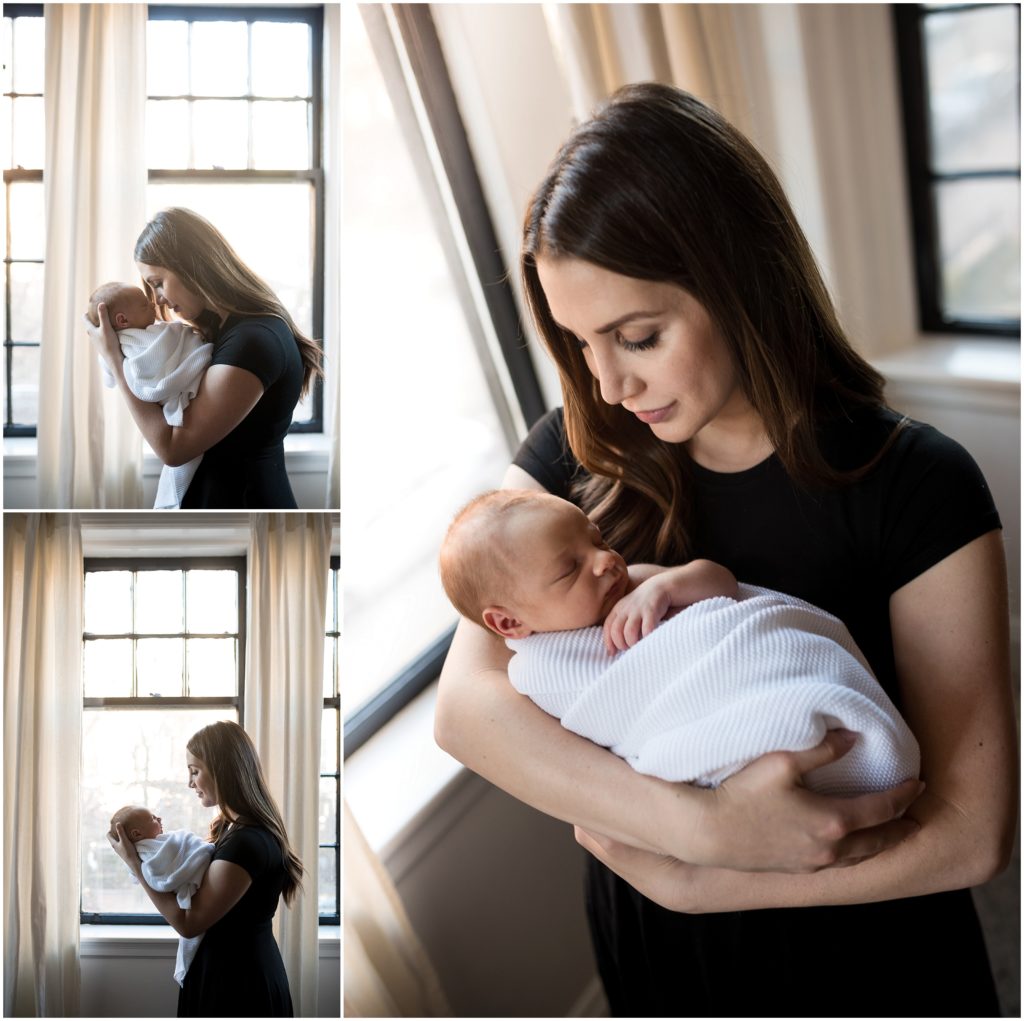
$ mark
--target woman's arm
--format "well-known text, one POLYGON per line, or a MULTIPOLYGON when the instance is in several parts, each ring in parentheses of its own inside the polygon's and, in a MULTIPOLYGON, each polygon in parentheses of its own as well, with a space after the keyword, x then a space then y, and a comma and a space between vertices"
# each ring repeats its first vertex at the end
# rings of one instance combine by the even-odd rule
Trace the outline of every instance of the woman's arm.
POLYGON ((172 427, 167 424, 161 406, 157 403, 142 401, 133 394, 126 382, 123 369, 124 357, 108 317, 105 304, 101 303, 97 309, 101 324, 99 328, 87 325, 90 336, 112 372, 116 386, 125 398, 130 412, 146 441, 164 464, 172 467, 182 465, 208 450, 234 429, 249 413, 263 395, 263 384, 256 375, 240 367, 224 365, 212 365, 203 376, 198 393, 185 410, 181 427, 172 427))
MULTIPOLYGON (((517 798, 553 816, 610 835, 633 846, 666 853, 689 862, 737 868, 803 872, 858 859, 896 843, 917 828, 915 823, 897 818, 916 797, 920 786, 911 781, 892 791, 850 799, 826 798, 802 788, 799 776, 842 755, 851 745, 841 732, 831 732, 819 747, 802 753, 778 753, 758 760, 713 792, 640 775, 612 753, 568 731, 511 686, 506 673, 510 655, 502 641, 474 623, 460 622, 441 676, 435 720, 435 736, 439 745, 459 760, 517 798)), ((542 489, 528 474, 513 465, 503 482, 506 487, 542 489)))
POLYGON ((123 825, 117 825, 117 841, 109 837, 112 848, 128 865, 159 912, 179 935, 189 938, 202 934, 225 915, 243 896, 251 884, 251 877, 242 867, 234 863, 220 860, 211 862, 196 893, 192 896, 190 908, 186 910, 179 907, 175 893, 154 891, 145 880, 138 855, 125 833, 123 825))
POLYGON ((972 886, 991 879, 1006 867, 1011 852, 1018 804, 1015 715, 1009 682, 1009 647, 1004 552, 999 532, 991 532, 962 548, 893 594, 890 606, 896 664, 904 697, 906 717, 922 748, 922 775, 929 787, 908 813, 922 825, 914 837, 856 868, 807 876, 758 875, 691 867, 664 857, 657 858, 592 833, 578 833, 579 841, 638 889, 668 907, 683 911, 745 910, 763 907, 855 903, 892 899, 972 886))

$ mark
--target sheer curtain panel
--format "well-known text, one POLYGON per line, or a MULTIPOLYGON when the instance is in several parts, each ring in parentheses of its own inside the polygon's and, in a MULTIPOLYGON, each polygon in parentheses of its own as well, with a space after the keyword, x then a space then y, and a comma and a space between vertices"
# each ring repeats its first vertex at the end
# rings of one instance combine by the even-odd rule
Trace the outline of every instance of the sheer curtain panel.
POLYGON ((4 514, 4 594, 4 801, 3 806, 4 1016, 76 1016, 80 1013, 79 914, 80 895, 79 816, 81 725, 81 655, 83 564, 79 524, 76 515, 4 514))
POLYGON ((317 1017, 319 788, 327 579, 330 559, 331 519, 330 514, 253 514, 248 559, 248 618, 245 727, 257 747, 269 786, 279 804, 289 838, 304 865, 303 889, 290 908, 280 908, 273 923, 288 975, 296 1016, 317 1017))
POLYGON ((97 357, 81 321, 91 291, 108 280, 139 281, 131 253, 145 221, 146 4, 45 4, 45 154, 44 185, 46 230, 43 329, 40 359, 40 404, 38 432, 39 507, 53 508, 117 508, 142 506, 142 440, 119 393, 103 388, 97 357))
POLYGON ((400 898, 385 868, 367 842, 346 803, 344 822, 344 946, 345 950, 344 1013, 346 1017, 448 1017, 451 1012, 436 973, 409 920, 400 898))

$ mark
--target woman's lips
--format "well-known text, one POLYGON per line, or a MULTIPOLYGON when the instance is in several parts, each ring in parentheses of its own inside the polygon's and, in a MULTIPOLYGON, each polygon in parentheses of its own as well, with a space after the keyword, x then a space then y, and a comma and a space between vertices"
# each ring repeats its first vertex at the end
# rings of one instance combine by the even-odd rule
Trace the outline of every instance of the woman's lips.
POLYGON ((674 401, 669 404, 660 408, 642 411, 638 410, 632 412, 636 417, 647 425, 656 424, 664 420, 672 414, 677 403, 674 401))

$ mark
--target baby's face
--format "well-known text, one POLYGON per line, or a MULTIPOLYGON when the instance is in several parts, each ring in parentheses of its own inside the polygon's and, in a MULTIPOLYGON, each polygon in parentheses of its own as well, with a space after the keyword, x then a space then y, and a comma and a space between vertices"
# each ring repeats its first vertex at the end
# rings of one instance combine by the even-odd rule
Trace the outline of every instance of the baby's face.
POLYGON ((623 559, 603 542, 599 528, 577 507, 554 496, 518 508, 504 526, 503 543, 516 570, 511 598, 515 614, 524 628, 524 633, 568 630, 600 624, 628 587, 627 565, 623 559))
POLYGON ((144 329, 154 323, 156 318, 155 307, 144 292, 138 288, 133 288, 119 299, 113 322, 115 329, 123 329, 127 328, 144 329))
POLYGON ((130 817, 125 828, 128 835, 133 842, 143 839, 152 839, 163 832, 162 820, 147 809, 140 808, 130 817))

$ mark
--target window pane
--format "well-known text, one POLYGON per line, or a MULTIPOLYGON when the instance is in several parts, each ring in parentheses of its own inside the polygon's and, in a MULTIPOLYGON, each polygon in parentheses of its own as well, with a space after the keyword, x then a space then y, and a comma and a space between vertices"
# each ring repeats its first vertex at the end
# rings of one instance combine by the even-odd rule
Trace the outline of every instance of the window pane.
POLYGON ((136 573, 136 587, 135 631, 139 633, 158 634, 180 634, 183 629, 183 572, 179 570, 171 571, 157 571, 143 570, 136 573))
POLYGON ((451 515, 474 494, 499 483, 510 456, 441 245, 357 13, 342 7, 347 26, 343 41, 345 139, 343 289, 347 336, 358 341, 347 344, 342 403, 342 436, 354 439, 341 452, 349 478, 366 480, 342 511, 347 536, 358 537, 341 551, 345 570, 344 631, 340 687, 346 714, 374 693, 457 619, 439 584, 436 555, 451 515), (380 415, 378 389, 364 382, 380 378, 381 352, 402 371, 387 375, 388 405, 409 410, 409 415, 380 415), (374 422, 375 443, 362 441, 362 422, 374 422), (417 528, 404 526, 410 507, 416 508, 417 528))
POLYGON ((183 21, 148 20, 147 25, 147 93, 152 96, 167 95, 183 96, 189 93, 188 70, 188 24, 183 21))
POLYGON ((44 74, 44 19, 40 17, 22 17, 15 20, 14 71, 13 79, 15 92, 42 94, 44 74))
POLYGON ((11 246, 10 257, 16 259, 43 259, 45 242, 44 198, 42 181, 23 181, 10 183, 10 212, 9 221, 11 246))
POLYGON ((937 186, 940 246, 942 259, 943 311, 948 318, 1018 318, 1020 313, 1020 186, 1017 180, 984 179, 949 182, 937 186))
POLYGON ((147 167, 154 169, 185 169, 189 167, 190 133, 190 121, 189 102, 182 100, 148 100, 146 106, 146 149, 147 167))
MULTIPOLYGON (((2 47, 2 92, 6 93, 12 91, 13 73, 13 19, 5 16, 2 20, 2 34, 0 34, 0 47, 2 47)), ((5 102, 5 111, 8 109, 5 102)))
POLYGON ((82 906, 85 911, 154 913, 154 909, 110 847, 105 836, 112 813, 125 804, 141 803, 162 817, 165 830, 187 829, 204 837, 216 809, 204 809, 188 786, 185 762, 186 742, 197 730, 220 719, 238 720, 233 709, 199 710, 85 710, 83 715, 82 802, 82 906))
POLYGON ((98 639, 84 642, 83 668, 85 697, 132 697, 132 643, 130 639, 98 639))
POLYGON ((320 773, 333 773, 338 772, 338 710, 328 708, 323 711, 321 742, 321 754, 320 773))
POLYGON ((43 284, 43 265, 36 263, 13 263, 10 267, 11 293, 11 340, 40 340, 42 332, 43 284))
POLYGON ((305 101, 274 101, 270 102, 253 102, 252 107, 253 129, 253 168, 258 169, 308 169, 310 165, 309 123, 309 104, 305 101))
POLYGON ((12 104, 13 136, 13 167, 25 169, 39 169, 43 167, 44 157, 44 149, 43 102, 42 98, 16 98, 12 104))
POLYGON ((307 182, 248 183, 244 184, 169 181, 149 183, 149 215, 168 206, 183 206, 194 210, 209 219, 227 239, 243 261, 269 285, 302 329, 309 333, 312 328, 312 290, 313 189, 307 182))
POLYGON ((209 100, 193 102, 193 140, 195 169, 243 169, 247 166, 248 154, 248 104, 243 101, 209 100))
POLYGON ((328 583, 325 620, 325 632, 338 631, 338 571, 332 569, 328 577, 328 583))
POLYGON ((320 778, 319 838, 318 843, 335 843, 337 839, 336 827, 337 823, 338 781, 333 778, 320 778))
POLYGON ((92 634, 129 634, 132 630, 132 573, 128 571, 90 571, 85 574, 84 603, 84 624, 86 632, 92 634))
POLYGON ((34 425, 38 420, 39 347, 18 347, 13 350, 12 361, 12 419, 15 424, 34 425))
POLYGON ((338 853, 334 848, 319 849, 319 883, 318 914, 323 915, 332 915, 338 910, 337 897, 337 857, 338 853))
POLYGON ((179 638, 172 639, 139 639, 137 645, 137 695, 142 696, 180 697, 184 694, 183 671, 184 640, 179 638))
POLYGON ((308 25, 293 23, 257 22, 252 25, 252 93, 258 96, 307 96, 311 95, 310 40, 310 30, 308 25))
POLYGON ((191 54, 192 94, 199 96, 242 96, 247 93, 248 79, 248 54, 247 27, 245 22, 232 21, 228 22, 195 22, 192 26, 192 50, 191 54))
POLYGON ((190 633, 214 634, 223 633, 234 633, 238 631, 238 573, 232 570, 191 570, 186 573, 187 595, 187 628, 190 633))
POLYGON ((236 650, 237 641, 233 638, 221 639, 191 639, 187 640, 188 694, 195 697, 216 696, 233 696, 237 694, 236 650))
POLYGON ((930 15, 924 21, 934 169, 943 172, 988 169, 1008 169, 1018 166, 1020 146, 1019 111, 1018 8, 1011 5, 930 15))

